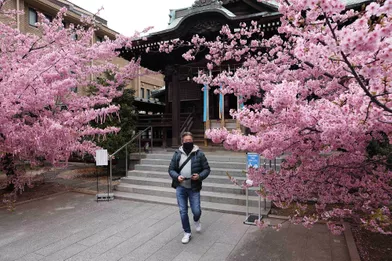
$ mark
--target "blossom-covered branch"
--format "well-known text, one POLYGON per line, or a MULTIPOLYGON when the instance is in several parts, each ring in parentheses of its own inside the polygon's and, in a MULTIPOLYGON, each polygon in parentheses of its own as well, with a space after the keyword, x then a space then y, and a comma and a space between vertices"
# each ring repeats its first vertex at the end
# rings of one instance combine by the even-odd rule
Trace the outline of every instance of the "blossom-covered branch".
MULTIPOLYGON (((115 62, 119 54, 117 50, 131 43, 134 38, 119 36, 113 40, 107 38, 102 42, 92 43, 93 36, 98 29, 93 17, 82 17, 79 25, 71 24, 65 29, 62 21, 68 10, 62 8, 54 19, 50 22, 40 13, 37 25, 37 34, 23 34, 16 29, 4 23, 0 24, 0 158, 11 158, 15 162, 28 162, 32 165, 39 164, 43 159, 53 164, 63 164, 67 162, 70 155, 74 152, 94 154, 96 148, 95 139, 118 131, 118 129, 109 127, 104 129, 94 128, 89 125, 92 120, 103 121, 111 114, 116 115, 119 108, 110 104, 112 99, 123 94, 118 86, 124 86, 139 74, 139 61, 132 61, 123 67, 119 67, 115 62), (84 89, 93 86, 97 90, 93 95, 82 95, 84 89), (102 78, 97 82, 97 77, 103 75, 107 72, 115 76, 114 80, 102 78), (79 92, 74 91, 78 88, 83 90, 79 92)), ((15 188, 22 190, 26 181, 23 178, 23 173, 15 172, 19 175, 10 175, 9 183, 14 184, 15 188)), ((8 165, 1 161, 0 169, 7 169, 8 165)), ((1 9, 0 15, 13 12, 1 9)), ((1 7, 4 1, 0 1, 1 7)))
POLYGON ((316 211, 310 215, 300 211, 291 220, 309 227, 319 220, 327 220, 332 232, 339 233, 345 228, 339 224, 341 219, 347 217, 373 231, 388 234, 392 233, 392 218, 390 213, 392 194, 392 145, 392 127, 391 123, 392 99, 392 0, 388 0, 372 3, 362 10, 346 10, 346 6, 338 0, 288 0, 279 2, 279 10, 282 15, 278 34, 266 39, 255 21, 249 25, 241 24, 239 32, 232 32, 226 25, 222 28, 220 36, 212 42, 196 35, 190 43, 192 47, 183 57, 188 60, 193 60, 202 48, 208 48, 206 72, 193 80, 199 83, 222 87, 215 92, 226 94, 233 94, 250 104, 239 110, 232 110, 230 114, 252 133, 247 136, 238 131, 228 131, 224 129, 210 130, 205 134, 215 142, 223 143, 226 149, 256 152, 270 159, 285 154, 285 160, 279 172, 249 171, 248 178, 256 183, 262 183, 269 198, 279 206, 287 206, 294 202, 299 203, 316 202, 316 211), (242 67, 233 72, 227 70, 211 76, 208 71, 223 64, 241 61, 242 67))

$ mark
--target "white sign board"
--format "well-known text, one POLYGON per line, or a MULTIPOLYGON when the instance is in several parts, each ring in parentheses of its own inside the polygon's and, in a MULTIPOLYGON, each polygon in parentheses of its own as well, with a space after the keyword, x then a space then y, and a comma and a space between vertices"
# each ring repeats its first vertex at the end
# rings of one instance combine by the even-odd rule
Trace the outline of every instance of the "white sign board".
POLYGON ((96 162, 96 166, 107 166, 108 164, 108 154, 107 150, 101 149, 100 150, 96 150, 96 156, 95 158, 96 162))

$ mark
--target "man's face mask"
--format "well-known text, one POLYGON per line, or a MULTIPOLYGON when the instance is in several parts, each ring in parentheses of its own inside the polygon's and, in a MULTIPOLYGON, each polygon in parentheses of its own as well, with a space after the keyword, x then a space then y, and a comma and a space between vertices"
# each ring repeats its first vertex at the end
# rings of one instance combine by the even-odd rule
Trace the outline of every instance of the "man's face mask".
POLYGON ((184 141, 183 146, 184 151, 190 151, 192 150, 194 145, 193 142, 185 142, 184 141))

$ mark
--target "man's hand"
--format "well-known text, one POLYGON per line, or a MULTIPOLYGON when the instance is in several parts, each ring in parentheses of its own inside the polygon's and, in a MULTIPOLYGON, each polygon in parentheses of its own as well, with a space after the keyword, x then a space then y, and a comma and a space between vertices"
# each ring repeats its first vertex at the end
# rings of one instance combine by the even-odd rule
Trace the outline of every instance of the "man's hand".
POLYGON ((182 180, 183 182, 185 178, 184 177, 180 175, 178 178, 178 180, 181 184, 182 180))
POLYGON ((200 178, 199 175, 200 174, 194 173, 191 178, 193 180, 198 180, 200 178))

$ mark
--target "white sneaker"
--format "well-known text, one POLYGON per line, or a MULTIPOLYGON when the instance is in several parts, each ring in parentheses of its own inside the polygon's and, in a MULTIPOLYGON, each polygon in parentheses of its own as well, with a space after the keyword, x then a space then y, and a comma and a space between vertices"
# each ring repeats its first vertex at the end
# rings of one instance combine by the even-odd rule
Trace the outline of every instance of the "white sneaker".
POLYGON ((196 222, 195 223, 195 228, 197 232, 200 232, 201 230, 201 224, 200 220, 196 222))
POLYGON ((182 243, 185 244, 189 243, 189 242, 191 238, 191 233, 184 233, 184 235, 182 239, 182 243))

